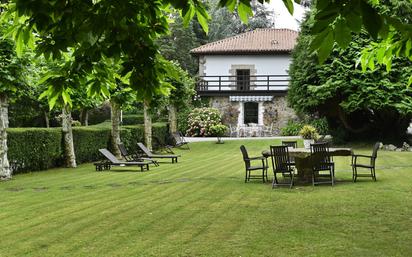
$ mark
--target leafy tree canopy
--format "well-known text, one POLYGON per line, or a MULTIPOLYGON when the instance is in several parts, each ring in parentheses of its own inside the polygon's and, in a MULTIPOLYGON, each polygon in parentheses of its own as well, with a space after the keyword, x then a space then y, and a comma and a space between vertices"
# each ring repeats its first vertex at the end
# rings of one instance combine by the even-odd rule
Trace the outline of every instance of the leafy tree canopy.
MULTIPOLYGON (((152 1, 142 0, 123 1, 101 0, 73 0, 69 1, 49 0, 9 0, 7 16, 2 14, 4 20, 14 19, 14 27, 10 32, 17 41, 17 52, 22 52, 23 44, 31 45, 47 58, 60 59, 64 53, 71 52, 74 60, 70 65, 70 74, 78 74, 83 77, 83 74, 91 73, 95 64, 105 58, 119 59, 122 66, 121 75, 128 76, 130 88, 142 93, 142 97, 150 100, 159 89, 159 74, 168 68, 160 66, 165 63, 158 60, 158 48, 155 43, 156 38, 168 32, 168 18, 175 9, 179 11, 186 25, 195 17, 207 33, 209 16, 202 0, 156 0, 152 1), (38 36, 35 42, 33 35, 38 36)), ((377 61, 390 66, 392 55, 411 57, 412 30, 409 21, 378 11, 382 3, 378 0, 347 0, 341 1, 317 0, 314 5, 315 9, 314 24, 311 31, 315 36, 311 43, 313 49, 317 51, 320 60, 324 61, 332 50, 335 41, 343 48, 349 45, 352 32, 359 33, 363 25, 374 38, 382 37, 383 41, 364 53, 362 64, 367 64, 371 68, 371 62, 377 61), (385 46, 386 51, 380 50, 385 46)), ((232 11, 236 9, 240 19, 246 23, 253 13, 250 0, 220 0, 219 5, 232 11)), ((293 0, 282 0, 289 11, 293 13, 293 0)), ((67 101, 69 86, 57 92, 67 101)), ((257 0, 262 3, 270 0, 257 0)))
POLYGON ((296 111, 303 113, 318 113, 322 116, 327 117, 333 127, 341 127, 353 134, 366 133, 370 136, 373 134, 386 137, 402 137, 405 133, 406 129, 412 116, 412 88, 407 87, 408 79, 412 74, 412 62, 405 58, 393 58, 392 69, 389 70, 379 64, 372 70, 363 71, 356 67, 360 51, 369 45, 371 40, 368 34, 364 31, 354 37, 346 49, 339 48, 336 44, 332 49, 331 55, 322 64, 318 64, 317 55, 310 50, 310 43, 315 36, 309 34, 314 24, 313 14, 305 21, 294 52, 292 64, 290 68, 291 86, 288 94, 289 102, 296 111))

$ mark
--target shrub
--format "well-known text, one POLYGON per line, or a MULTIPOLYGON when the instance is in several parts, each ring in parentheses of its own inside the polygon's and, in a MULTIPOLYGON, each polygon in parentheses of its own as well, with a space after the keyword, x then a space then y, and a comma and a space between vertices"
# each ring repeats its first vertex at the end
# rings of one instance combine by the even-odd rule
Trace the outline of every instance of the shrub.
POLYGON ((218 109, 214 108, 209 108, 206 107, 202 108, 196 108, 189 114, 188 119, 189 128, 186 133, 190 136, 211 136, 209 131, 210 127, 216 125, 221 124, 221 117, 218 109))
POLYGON ((312 120, 308 122, 311 125, 317 129, 318 133, 322 135, 326 135, 330 133, 329 128, 329 126, 326 118, 324 116, 323 118, 315 119, 312 120))
POLYGON ((295 136, 299 135, 299 131, 302 129, 303 125, 302 123, 293 121, 294 120, 289 120, 286 126, 286 127, 281 128, 281 135, 284 136, 295 136))
POLYGON ((128 115, 123 115, 122 120, 122 124, 125 125, 134 125, 143 124, 144 122, 144 115, 142 114, 126 114, 128 115))
POLYGON ((42 170, 57 166, 61 164, 63 151, 61 146, 62 138, 61 128, 13 128, 7 130, 8 136, 8 157, 14 173, 19 173, 27 171, 31 171, 42 170))
POLYGON ((179 131, 185 132, 189 129, 188 118, 188 117, 190 113, 191 109, 182 109, 184 110, 179 110, 177 114, 177 126, 179 131))
POLYGON ((321 118, 317 119, 309 120, 311 119, 304 119, 306 120, 302 122, 298 122, 291 120, 289 120, 286 126, 281 129, 281 135, 284 136, 295 136, 299 135, 299 131, 303 128, 304 124, 307 124, 313 126, 317 130, 319 134, 324 135, 326 135, 330 133, 328 124, 326 118, 321 118))
POLYGON ((220 124, 212 126, 211 126, 209 130, 210 135, 218 137, 221 137, 225 135, 227 131, 227 126, 220 124))
POLYGON ((97 149, 107 148, 109 144, 110 134, 110 128, 104 127, 98 127, 91 126, 87 127, 77 127, 73 128, 73 136, 74 148, 76 157, 76 161, 78 164, 86 162, 96 161, 96 160, 100 159, 100 155, 97 149))
POLYGON ((316 128, 310 125, 304 125, 300 131, 299 130, 299 135, 302 136, 303 139, 315 139, 319 138, 319 134, 317 132, 316 128))
MULTIPOLYGON (((43 170, 61 165, 63 161, 62 133, 60 128, 12 128, 7 130, 8 134, 8 157, 15 174, 27 171, 43 170)), ((111 127, 107 126, 89 126, 87 127, 79 127, 73 128, 73 139, 77 163, 91 162, 101 158, 97 149, 111 147, 110 140, 111 127)), ((125 145, 131 149, 135 149, 138 142, 143 142, 144 134, 144 128, 141 124, 134 126, 125 126, 121 128, 121 137, 125 145)), ((167 123, 154 123, 152 131, 153 135, 162 143, 166 142, 168 135, 167 123)))

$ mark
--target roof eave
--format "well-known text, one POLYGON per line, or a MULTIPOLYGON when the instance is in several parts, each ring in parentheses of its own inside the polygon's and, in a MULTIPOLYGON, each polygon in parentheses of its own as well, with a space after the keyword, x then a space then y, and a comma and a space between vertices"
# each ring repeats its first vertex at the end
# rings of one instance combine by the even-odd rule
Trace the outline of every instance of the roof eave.
POLYGON ((291 50, 277 50, 257 51, 244 51, 238 50, 240 51, 207 51, 203 52, 191 51, 190 54, 195 56, 212 55, 263 55, 272 54, 276 55, 281 54, 289 54, 293 51, 291 50))

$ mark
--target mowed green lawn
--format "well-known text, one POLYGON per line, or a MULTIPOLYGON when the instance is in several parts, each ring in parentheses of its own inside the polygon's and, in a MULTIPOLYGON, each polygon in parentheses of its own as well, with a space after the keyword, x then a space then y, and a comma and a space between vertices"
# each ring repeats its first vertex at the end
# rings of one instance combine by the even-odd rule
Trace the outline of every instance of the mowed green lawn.
MULTIPOLYGON (((115 168, 118 172, 96 172, 92 164, 82 165, 76 169, 58 169, 15 176, 12 181, 0 182, 0 256, 225 256, 412 256, 412 153, 380 152, 377 163, 377 183, 369 178, 361 178, 358 183, 352 183, 348 157, 335 158, 338 183, 333 187, 326 185, 314 187, 310 185, 297 186, 291 190, 284 188, 272 190, 270 184, 262 184, 260 180, 244 184, 244 167, 239 148, 244 143, 253 155, 279 142, 266 140, 247 140, 242 141, 229 141, 221 145, 211 142, 191 143, 191 150, 179 150, 182 157, 177 164, 162 164, 145 173, 128 171, 123 168, 115 168)), ((371 147, 355 149, 357 153, 371 154, 371 147)))

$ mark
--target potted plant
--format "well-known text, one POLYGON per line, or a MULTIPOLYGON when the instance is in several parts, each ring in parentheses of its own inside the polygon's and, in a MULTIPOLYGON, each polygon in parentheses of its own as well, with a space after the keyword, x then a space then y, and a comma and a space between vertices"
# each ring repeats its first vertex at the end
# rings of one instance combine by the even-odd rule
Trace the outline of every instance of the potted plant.
POLYGON ((304 147, 307 149, 310 149, 310 144, 313 144, 316 139, 318 139, 319 135, 317 132, 316 128, 310 125, 304 125, 300 131, 299 134, 303 139, 304 143, 304 147))
POLYGON ((218 141, 216 142, 220 144, 224 143, 221 137, 225 135, 227 130, 227 126, 226 126, 222 124, 218 124, 218 125, 211 126, 209 129, 209 133, 213 136, 216 136, 218 141))

